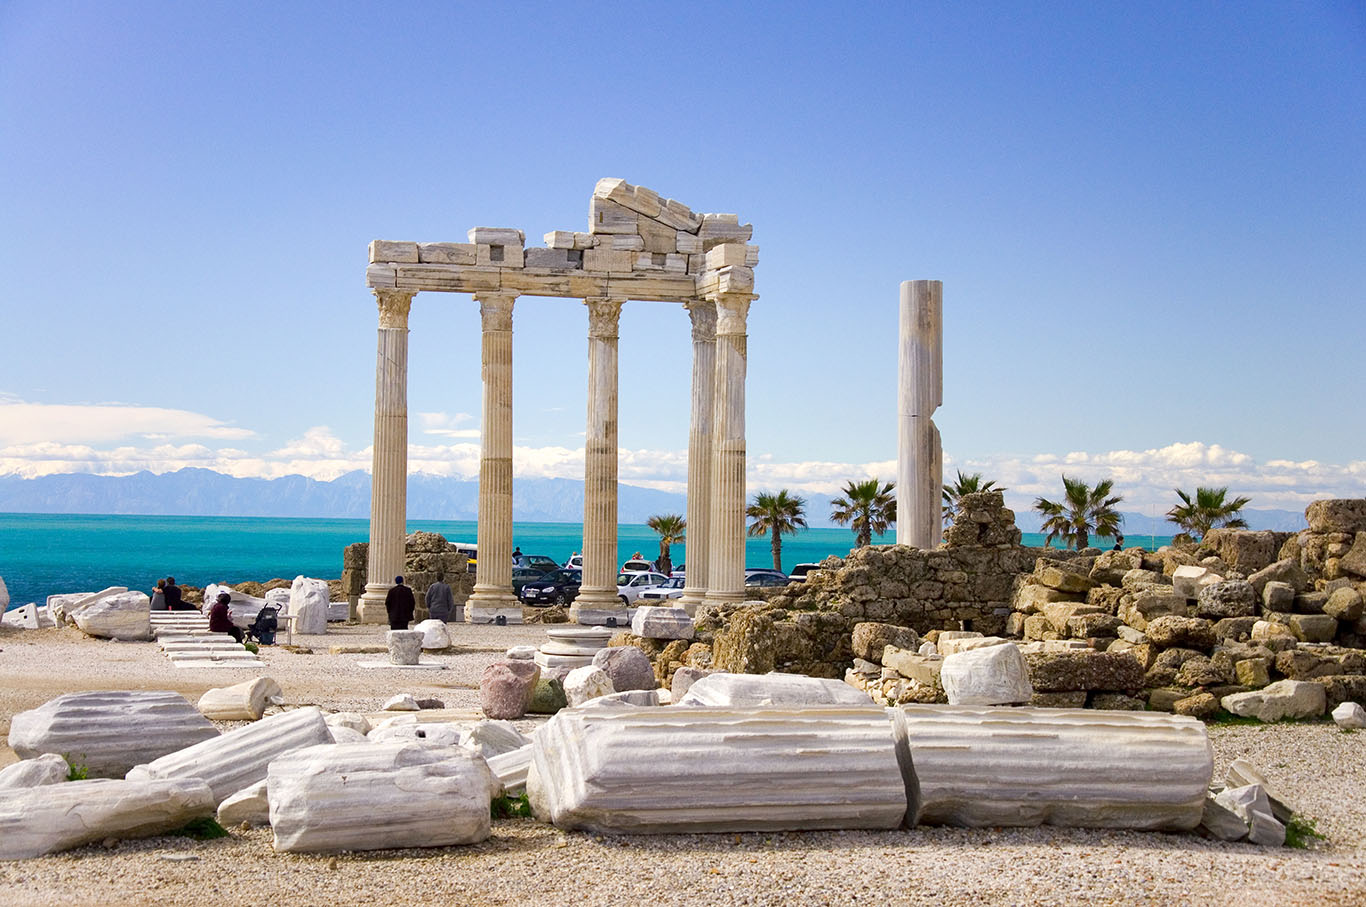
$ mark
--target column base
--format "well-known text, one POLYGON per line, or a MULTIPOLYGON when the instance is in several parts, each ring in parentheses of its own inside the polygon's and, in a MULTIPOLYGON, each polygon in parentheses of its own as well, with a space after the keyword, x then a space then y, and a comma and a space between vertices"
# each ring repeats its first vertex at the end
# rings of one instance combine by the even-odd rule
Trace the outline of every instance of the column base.
POLYGON ((743 592, 725 592, 709 590, 703 603, 708 606, 737 605, 747 600, 743 592))
POLYGON ((629 630, 630 620, 630 612, 614 591, 602 590, 581 590, 568 610, 569 619, 576 624, 615 627, 629 630))
POLYGON ((519 601, 512 593, 510 588, 481 588, 477 585, 464 606, 465 620, 472 624, 496 624, 500 623, 507 624, 520 624, 524 622, 522 608, 519 601))
POLYGON ((674 606, 683 608, 687 612, 690 617, 695 617, 699 607, 705 603, 705 589, 696 589, 690 590, 685 588, 683 595, 676 602, 674 606))
POLYGON ((361 623, 372 624, 388 624, 388 614, 385 604, 386 595, 391 586, 387 584, 376 584, 366 583, 365 593, 361 596, 357 611, 357 618, 361 623))

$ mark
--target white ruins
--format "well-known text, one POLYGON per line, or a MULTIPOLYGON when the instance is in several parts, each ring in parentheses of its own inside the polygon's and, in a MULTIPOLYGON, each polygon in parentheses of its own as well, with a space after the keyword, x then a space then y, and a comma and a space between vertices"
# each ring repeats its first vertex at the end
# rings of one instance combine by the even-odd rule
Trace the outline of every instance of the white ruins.
POLYGON ((900 286, 899 331, 898 409, 897 544, 925 549, 936 548, 942 539, 942 448, 940 434, 931 416, 942 403, 943 377, 942 354, 942 282, 935 280, 903 281, 900 286))
POLYGON ((512 319, 515 300, 522 295, 583 299, 588 311, 588 387, 585 468, 583 584, 569 615, 579 623, 626 625, 626 611, 617 597, 618 321, 622 305, 629 300, 679 302, 691 317, 694 355, 687 497, 686 584, 681 604, 692 614, 699 604, 742 601, 744 568, 746 319, 753 292, 758 247, 747 244, 753 229, 732 214, 695 214, 687 206, 620 179, 602 179, 591 197, 589 232, 553 231, 545 235, 546 247, 525 248, 522 230, 477 227, 468 232, 469 243, 371 242, 367 280, 379 307, 372 497, 367 582, 358 612, 365 623, 385 621, 384 596, 403 568, 406 515, 408 314, 418 291, 470 293, 481 312, 483 396, 478 517, 479 576, 465 612, 470 622, 521 622, 521 610, 512 588, 512 319))

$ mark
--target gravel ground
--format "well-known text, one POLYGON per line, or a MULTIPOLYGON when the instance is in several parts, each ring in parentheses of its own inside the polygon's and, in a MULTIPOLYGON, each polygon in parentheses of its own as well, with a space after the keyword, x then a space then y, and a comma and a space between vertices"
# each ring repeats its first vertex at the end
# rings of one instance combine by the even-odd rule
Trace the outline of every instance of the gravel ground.
MULTIPOLYGON (((478 846, 320 856, 276 854, 269 829, 236 830, 228 838, 205 842, 165 837, 97 845, 34 860, 0 864, 0 904, 329 904, 400 900, 414 903, 519 904, 777 904, 1135 904, 1200 902, 1236 905, 1366 904, 1366 732, 1344 733, 1329 723, 1211 728, 1218 778, 1232 758, 1249 758, 1329 839, 1309 851, 1209 842, 1195 836, 1060 829, 915 829, 909 831, 607 837, 561 831, 524 819, 496 820, 491 838, 478 846)), ((0 633, 0 731, 7 732, 10 716, 66 691, 105 688, 176 689, 190 696, 255 675, 244 670, 177 670, 150 644, 99 642, 65 629, 0 633)), ((446 671, 418 674, 356 668, 355 662, 376 656, 301 654, 265 649, 269 675, 280 682, 290 703, 372 712, 395 691, 440 698, 453 710, 476 708, 478 677, 484 666, 508 645, 541 642, 545 627, 455 627, 458 654, 431 656, 447 664, 446 671)), ((324 654, 328 644, 380 642, 383 628, 348 627, 296 641, 324 654)), ((0 748, 0 765, 14 760, 13 752, 0 748)))

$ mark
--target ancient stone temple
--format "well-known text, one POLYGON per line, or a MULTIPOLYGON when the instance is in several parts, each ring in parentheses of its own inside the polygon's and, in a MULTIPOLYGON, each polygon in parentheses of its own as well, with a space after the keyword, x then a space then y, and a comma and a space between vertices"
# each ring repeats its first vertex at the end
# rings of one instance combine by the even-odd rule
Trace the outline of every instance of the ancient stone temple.
POLYGON ((631 300, 679 302, 690 318, 694 353, 688 478, 685 606, 693 612, 701 602, 739 602, 743 597, 744 544, 746 324, 759 248, 748 244, 753 229, 732 214, 697 214, 685 205, 617 178, 598 182, 590 200, 588 232, 553 231, 544 235, 546 246, 527 248, 522 230, 475 226, 464 243, 372 241, 366 279, 380 305, 368 578, 359 610, 363 621, 383 622, 385 593, 402 566, 406 514, 407 440, 407 322, 414 296, 420 292, 469 293, 479 305, 482 329, 483 410, 478 525, 479 562, 477 582, 465 613, 471 622, 520 621, 522 615, 511 586, 512 518, 512 335, 514 303, 521 295, 580 298, 588 310, 588 388, 585 460, 584 583, 570 613, 579 623, 627 623, 615 586, 617 539, 618 320, 622 306, 631 300))

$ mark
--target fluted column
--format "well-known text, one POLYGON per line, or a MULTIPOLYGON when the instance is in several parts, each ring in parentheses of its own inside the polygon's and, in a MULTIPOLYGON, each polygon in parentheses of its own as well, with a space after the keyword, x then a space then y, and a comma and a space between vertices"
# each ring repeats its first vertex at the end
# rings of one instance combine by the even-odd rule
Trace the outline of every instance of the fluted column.
POLYGON ((746 317, 753 295, 745 293, 719 293, 714 299, 717 311, 715 381, 709 535, 707 603, 739 602, 744 598, 744 561, 746 482, 745 387, 747 360, 746 317))
POLYGON ((899 316, 900 338, 898 385, 898 439, 897 520, 896 525, 897 543, 925 549, 937 547, 942 537, 942 446, 939 432, 932 418, 935 411, 942 403, 942 282, 937 280, 918 280, 901 282, 899 316))
POLYGON ((686 573, 685 588, 679 604, 692 615, 704 600, 708 589, 713 428, 715 400, 716 327, 716 307, 713 301, 698 299, 685 304, 692 322, 693 353, 691 419, 689 440, 687 493, 686 573))
POLYGON ((617 573, 618 379, 618 325, 622 299, 590 298, 585 300, 590 315, 587 417, 585 453, 583 584, 570 612, 571 618, 580 623, 605 623, 612 619, 624 625, 625 611, 617 597, 615 578, 617 573))
POLYGON ((387 621, 384 599, 396 576, 402 573, 405 557, 407 449, 407 377, 408 317, 415 291, 375 288, 379 314, 372 472, 372 488, 366 588, 358 608, 358 618, 365 623, 383 623, 387 621))
POLYGON ((512 317, 516 294, 500 293, 477 293, 473 295, 480 305, 482 336, 482 368, 483 392, 477 538, 479 551, 476 583, 468 603, 467 618, 469 622, 493 622, 501 615, 506 623, 521 623, 521 609, 512 587, 512 416, 512 317))

